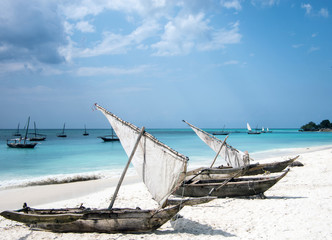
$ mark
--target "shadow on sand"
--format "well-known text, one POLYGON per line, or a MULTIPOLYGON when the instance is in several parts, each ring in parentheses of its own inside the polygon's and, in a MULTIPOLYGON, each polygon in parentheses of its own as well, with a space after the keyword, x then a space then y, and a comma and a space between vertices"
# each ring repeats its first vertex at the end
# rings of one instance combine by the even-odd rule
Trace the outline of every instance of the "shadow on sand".
POLYGON ((249 200, 256 199, 268 200, 271 199, 301 199, 306 198, 308 197, 296 196, 265 196, 264 194, 261 194, 257 195, 249 196, 237 197, 233 198, 236 199, 251 199, 249 200))
POLYGON ((270 199, 303 199, 308 197, 294 196, 270 196, 266 198, 267 200, 270 199))
POLYGON ((236 237, 236 235, 223 231, 219 229, 213 229, 211 226, 187 219, 180 216, 180 217, 175 220, 170 222, 174 230, 159 231, 159 230, 154 231, 154 234, 159 235, 176 234, 181 233, 185 233, 194 235, 198 236, 199 235, 207 235, 216 236, 220 235, 226 237, 236 237))

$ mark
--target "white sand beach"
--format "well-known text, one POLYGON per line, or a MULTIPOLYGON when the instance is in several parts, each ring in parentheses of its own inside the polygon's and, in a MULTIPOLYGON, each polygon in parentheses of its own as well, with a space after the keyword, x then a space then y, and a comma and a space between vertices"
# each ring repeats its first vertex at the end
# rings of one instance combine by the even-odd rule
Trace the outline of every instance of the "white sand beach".
MULTIPOLYGON (((265 193, 267 199, 253 199, 235 198, 217 199, 205 204, 189 207, 184 207, 179 213, 182 217, 174 221, 170 221, 154 232, 141 234, 108 234, 88 233, 84 234, 68 233, 55 233, 31 229, 23 224, 0 217, 0 239, 75 239, 79 240, 90 239, 213 239, 332 239, 332 146, 319 147, 278 151, 266 153, 270 158, 265 161, 284 160, 283 154, 288 157, 300 154, 299 161, 303 163, 305 167, 293 167, 283 179, 265 193)), ((66 207, 75 207, 83 203, 85 207, 91 207, 106 208, 114 191, 114 181, 106 180, 96 180, 94 181, 56 185, 29 187, 22 189, 13 189, 0 191, 0 210, 20 208, 23 202, 27 202, 30 207, 41 208, 66 207)), ((131 178, 121 188, 114 207, 128 207, 154 208, 158 205, 152 200, 149 193, 143 184, 136 178, 131 178)), ((262 159, 265 153, 258 153, 257 158, 262 159)))

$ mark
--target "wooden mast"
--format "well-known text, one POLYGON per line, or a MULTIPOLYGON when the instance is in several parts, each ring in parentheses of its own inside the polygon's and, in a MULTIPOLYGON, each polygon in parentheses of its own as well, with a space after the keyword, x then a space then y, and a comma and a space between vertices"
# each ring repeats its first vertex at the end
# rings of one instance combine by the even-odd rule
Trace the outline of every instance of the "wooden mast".
POLYGON ((140 140, 144 133, 145 129, 145 127, 142 127, 142 128, 136 142, 134 147, 128 160, 127 165, 126 165, 124 170, 123 171, 117 186, 113 195, 112 200, 108 208, 109 210, 112 209, 113 206, 119 190, 124 178, 128 168, 135 153, 138 146, 140 140))
POLYGON ((26 142, 28 131, 30 118, 29 116, 28 121, 26 131, 24 139, 24 144, 26 144, 26 142))
POLYGON ((226 136, 220 147, 220 148, 215 157, 210 167, 211 168, 212 168, 220 152, 222 148, 225 144, 226 141, 229 136, 226 136))

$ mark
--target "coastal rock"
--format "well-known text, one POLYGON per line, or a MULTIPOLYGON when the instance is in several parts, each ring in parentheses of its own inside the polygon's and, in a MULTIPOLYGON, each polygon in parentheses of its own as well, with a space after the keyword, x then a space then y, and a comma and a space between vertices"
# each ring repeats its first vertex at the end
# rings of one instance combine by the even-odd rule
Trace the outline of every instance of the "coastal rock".
POLYGON ((332 129, 330 128, 323 128, 318 131, 320 132, 332 132, 332 129))
POLYGON ((304 165, 304 164, 298 161, 294 161, 290 166, 291 167, 303 167, 304 165))

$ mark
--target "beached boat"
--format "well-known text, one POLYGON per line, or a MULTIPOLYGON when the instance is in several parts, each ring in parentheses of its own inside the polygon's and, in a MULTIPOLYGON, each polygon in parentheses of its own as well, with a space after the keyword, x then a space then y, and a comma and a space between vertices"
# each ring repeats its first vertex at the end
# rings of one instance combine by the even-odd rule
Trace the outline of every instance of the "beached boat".
POLYGON ((180 196, 191 197, 214 196, 219 198, 248 196, 259 195, 264 198, 264 192, 266 191, 274 185, 280 180, 288 173, 289 169, 278 176, 269 177, 265 177, 235 178, 216 179, 204 180, 197 180, 193 179, 185 182, 176 190, 175 194, 180 196))
POLYGON ((114 132, 113 127, 111 130, 111 133, 112 131, 111 135, 100 136, 97 138, 101 138, 104 142, 110 142, 119 141, 119 139, 114 132))
POLYGON ((86 130, 86 125, 83 126, 85 126, 85 130, 83 134, 83 136, 88 136, 89 134, 86 130))
POLYGON ((67 135, 65 133, 65 123, 64 123, 62 132, 58 134, 57 133, 57 137, 67 137, 67 135))
POLYGON ((219 139, 199 128, 183 120, 184 122, 188 124, 201 140, 205 143, 214 151, 215 151, 216 155, 210 167, 203 167, 187 172, 188 179, 193 175, 200 175, 195 179, 214 179, 228 177, 237 172, 242 171, 243 175, 254 175, 263 174, 267 172, 273 173, 282 171, 283 170, 297 159, 299 156, 294 157, 283 161, 268 163, 255 163, 251 164, 255 159, 250 158, 248 152, 243 152, 237 149, 226 143, 228 135, 223 141, 219 139), (213 167, 219 156, 223 164, 217 167, 213 167))
POLYGON ((261 134, 261 132, 257 130, 257 127, 255 131, 253 131, 248 122, 247 125, 248 134, 261 134))
MULTIPOLYGON (((162 143, 145 131, 144 127, 141 129, 129 123, 122 120, 105 109, 96 104, 96 108, 102 112, 107 118, 119 137, 123 147, 129 158, 126 166, 124 169, 114 193, 109 207, 105 209, 76 208, 54 209, 33 209, 26 206, 17 211, 5 211, 1 213, 3 217, 28 224, 28 225, 57 232, 103 232, 107 233, 122 232, 145 232, 154 230, 158 228, 170 219, 184 206, 200 203, 200 199, 190 199, 181 201, 175 205, 168 204, 175 201, 168 201, 170 195, 180 183, 184 180, 188 158, 162 143), (113 208, 118 192, 127 170, 131 161, 139 175, 150 192, 153 198, 161 206, 157 209, 147 210, 123 208, 113 208)), ((209 201, 214 198, 201 198, 202 202, 209 201)))
POLYGON ((29 139, 27 138, 29 125, 30 120, 30 116, 28 119, 28 121, 25 136, 24 138, 20 137, 20 138, 11 139, 7 140, 7 146, 11 148, 34 148, 37 144, 38 143, 33 143, 29 142, 29 139))
POLYGON ((33 135, 35 136, 29 138, 30 141, 44 141, 46 139, 46 135, 42 134, 38 134, 37 131, 35 121, 34 124, 34 131, 33 135))

